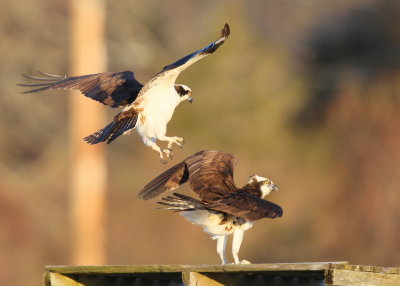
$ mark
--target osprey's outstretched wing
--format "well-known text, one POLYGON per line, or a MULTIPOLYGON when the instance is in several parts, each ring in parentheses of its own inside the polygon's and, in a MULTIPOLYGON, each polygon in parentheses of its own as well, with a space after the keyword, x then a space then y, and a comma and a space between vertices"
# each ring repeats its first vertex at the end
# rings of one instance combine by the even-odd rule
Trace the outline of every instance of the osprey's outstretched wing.
POLYGON ((189 171, 189 183, 194 192, 196 192, 201 199, 206 202, 213 202, 230 193, 238 191, 234 183, 233 176, 234 165, 237 163, 238 159, 234 155, 221 151, 207 150, 205 151, 201 151, 190 157, 185 160, 189 171))
POLYGON ((275 218, 280 217, 284 214, 282 208, 278 205, 268 201, 259 198, 248 193, 239 191, 235 193, 228 195, 214 203, 204 205, 209 209, 224 212, 232 215, 245 218, 251 221, 253 221, 264 218, 275 218))
POLYGON ((166 171, 147 184, 139 193, 139 198, 147 200, 155 197, 166 191, 174 190, 189 180, 190 185, 194 192, 196 192, 203 201, 208 202, 212 202, 220 198, 237 190, 233 181, 233 165, 237 162, 237 158, 231 154, 220 151, 207 150, 201 151, 187 158, 182 162, 166 171))
POLYGON ((21 86, 35 88, 22 93, 29 93, 42 91, 52 89, 60 89, 79 90, 86 96, 92 99, 114 108, 128 105, 135 100, 143 85, 134 78, 134 73, 130 71, 124 71, 120 72, 108 72, 81 76, 73 77, 63 77, 40 72, 45 77, 39 77, 27 75, 25 77, 36 80, 42 81, 42 83, 36 84, 18 84, 21 86))
POLYGON ((180 163, 169 169, 157 177, 147 184, 146 184, 144 188, 139 192, 138 197, 145 200, 151 199, 157 196, 166 191, 174 190, 187 181, 189 176, 187 166, 184 160, 183 162, 180 163))
POLYGON ((186 56, 171 64, 164 67, 162 71, 157 74, 154 78, 166 78, 174 82, 178 76, 180 72, 184 70, 191 65, 204 57, 216 51, 225 41, 228 37, 230 33, 230 29, 228 24, 225 24, 220 34, 220 38, 203 48, 186 56))

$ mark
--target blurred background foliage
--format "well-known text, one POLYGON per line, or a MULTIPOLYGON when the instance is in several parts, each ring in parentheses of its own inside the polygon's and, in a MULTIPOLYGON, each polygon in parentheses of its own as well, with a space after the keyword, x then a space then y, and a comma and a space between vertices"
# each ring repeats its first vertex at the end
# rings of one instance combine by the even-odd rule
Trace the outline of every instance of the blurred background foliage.
MULTIPOLYGON (((269 177, 280 186, 280 191, 268 198, 284 207, 284 216, 279 220, 261 220, 246 235, 240 255, 253 262, 349 261, 354 264, 366 264, 399 266, 400 243, 399 179, 400 165, 400 2, 387 0, 348 0, 326 1, 307 0, 259 1, 189 1, 122 0, 107 2, 107 31, 108 71, 133 70, 140 82, 145 82, 166 65, 214 40, 225 21, 231 25, 231 36, 219 51, 182 73, 177 81, 193 88, 195 103, 180 105, 168 127, 168 133, 183 136, 187 142, 183 150, 177 150, 169 167, 201 149, 218 149, 236 154, 240 159, 235 176, 240 187, 251 173, 269 177)), ((2 0, 1 19, 0 112, 1 116, 0 167, 0 279, 1 285, 26 285, 27 281, 38 284, 45 265, 68 264, 72 245, 69 235, 69 164, 70 154, 68 93, 60 91, 23 95, 15 84, 22 81, 20 74, 42 70, 50 73, 69 74, 69 1, 53 0, 2 0)), ((139 201, 135 195, 146 183, 165 169, 152 150, 143 146, 137 133, 122 138, 107 147, 109 176, 107 216, 107 255, 109 264, 196 264, 219 263, 214 242, 198 227, 190 224, 177 214, 155 209, 156 203, 139 201)))

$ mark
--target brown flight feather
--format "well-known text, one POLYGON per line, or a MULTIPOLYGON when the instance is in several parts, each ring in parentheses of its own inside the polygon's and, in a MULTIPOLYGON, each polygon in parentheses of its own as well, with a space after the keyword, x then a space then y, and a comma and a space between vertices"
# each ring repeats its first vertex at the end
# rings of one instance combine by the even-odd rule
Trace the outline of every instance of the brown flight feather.
POLYGON ((185 183, 188 179, 188 172, 187 167, 184 161, 180 163, 169 169, 160 175, 150 182, 139 192, 138 197, 145 200, 151 199, 157 196, 166 191, 174 190, 180 186, 180 185, 185 183))
POLYGON ((62 80, 54 81, 55 76, 51 77, 47 74, 43 73, 41 74, 49 76, 47 78, 43 77, 27 76, 28 78, 36 80, 47 81, 53 81, 41 84, 21 84, 21 86, 36 87, 41 87, 31 90, 26 91, 23 93, 29 93, 42 91, 52 89, 61 89, 80 90, 85 96, 111 107, 120 107, 128 105, 134 101, 138 95, 143 85, 134 78, 133 72, 127 71, 121 72, 107 72, 95 74, 73 77, 58 77, 62 80))

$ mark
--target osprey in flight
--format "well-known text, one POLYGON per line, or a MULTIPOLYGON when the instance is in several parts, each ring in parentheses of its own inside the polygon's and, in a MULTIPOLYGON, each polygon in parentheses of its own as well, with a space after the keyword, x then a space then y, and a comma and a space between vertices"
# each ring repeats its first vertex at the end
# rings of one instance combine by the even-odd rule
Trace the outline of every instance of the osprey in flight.
POLYGON ((162 163, 167 163, 163 156, 173 159, 172 147, 174 143, 182 148, 184 142, 183 138, 166 136, 166 127, 179 103, 186 100, 192 103, 192 90, 184 84, 174 84, 180 72, 204 57, 214 52, 223 44, 230 34, 230 27, 226 23, 221 32, 220 38, 203 48, 180 59, 164 68, 144 85, 138 82, 131 71, 109 72, 73 77, 64 77, 41 73, 45 77, 25 76, 31 79, 44 81, 40 84, 19 84, 23 86, 33 87, 37 88, 23 93, 37 92, 52 89, 68 89, 79 90, 86 96, 113 108, 121 107, 122 111, 115 116, 113 121, 102 129, 83 139, 90 144, 96 144, 102 142, 110 143, 121 135, 128 134, 135 126, 145 145, 158 152, 162 163), (157 140, 168 142, 167 149, 162 149, 156 144, 157 140))
POLYGON ((138 195, 141 199, 148 200, 166 191, 174 190, 188 181, 191 188, 199 196, 200 200, 178 193, 165 197, 158 203, 166 206, 166 209, 177 211, 187 220, 202 227, 204 231, 210 234, 212 238, 217 240, 217 252, 222 260, 222 264, 226 264, 225 249, 228 235, 233 234, 232 252, 235 264, 244 263, 251 263, 245 260, 239 261, 238 254, 244 232, 253 226, 255 221, 264 218, 276 218, 282 216, 283 212, 281 207, 271 202, 262 199, 272 191, 277 191, 277 186, 269 179, 256 175, 250 176, 247 184, 241 188, 237 188, 233 180, 233 170, 237 160, 235 156, 225 152, 208 150, 199 152, 187 158, 182 162, 171 168, 148 183, 138 195))

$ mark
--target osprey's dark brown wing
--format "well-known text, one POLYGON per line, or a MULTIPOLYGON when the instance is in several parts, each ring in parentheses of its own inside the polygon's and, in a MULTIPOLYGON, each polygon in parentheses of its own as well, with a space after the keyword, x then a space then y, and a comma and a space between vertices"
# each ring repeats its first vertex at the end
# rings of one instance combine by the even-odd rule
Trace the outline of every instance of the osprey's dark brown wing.
POLYGON ((228 24, 225 24, 223 28, 220 33, 220 38, 217 40, 211 43, 205 47, 182 58, 175 62, 163 68, 162 72, 175 69, 179 67, 181 71, 182 70, 204 57, 215 52, 225 41, 229 36, 230 34, 230 28, 228 24))
POLYGON ((259 198, 248 193, 239 191, 235 193, 228 195, 214 203, 208 204, 205 206, 209 209, 224 212, 236 216, 245 218, 251 221, 253 221, 264 218, 275 218, 283 216, 283 211, 281 207, 273 203, 259 198))
POLYGON ((92 99, 114 108, 128 105, 133 102, 136 98, 143 85, 134 78, 133 72, 127 71, 123 71, 121 72, 108 72, 81 76, 73 77, 64 77, 56 76, 44 73, 40 73, 45 77, 25 76, 28 78, 41 81, 44 83, 36 84, 19 84, 20 86, 31 87, 36 87, 23 93, 29 93, 43 91, 51 89, 62 89, 79 90, 86 96, 92 99))
POLYGON ((211 43, 203 48, 192 53, 182 58, 171 64, 164 67, 162 71, 161 71, 154 77, 161 81, 162 79, 174 82, 180 73, 181 72, 196 62, 209 55, 215 52, 226 40, 230 34, 230 28, 228 24, 225 24, 222 30, 221 30, 219 39, 211 43))
POLYGON ((180 163, 169 169, 157 177, 147 184, 146 184, 144 188, 139 192, 138 197, 145 200, 151 199, 157 196, 166 191, 174 190, 187 181, 189 176, 187 167, 185 161, 180 163))
POLYGON ((207 150, 205 151, 201 151, 190 157, 185 160, 189 171, 189 183, 194 192, 196 192, 201 199, 206 202, 212 202, 219 199, 223 196, 232 192, 236 192, 237 190, 233 180, 233 173, 234 165, 238 162, 237 158, 233 155, 222 151, 207 150))
POLYGON ((208 151, 201 151, 187 158, 182 162, 168 170, 148 183, 139 193, 138 197, 147 200, 155 197, 166 191, 173 190, 177 188, 189 180, 191 188, 198 194, 201 199, 207 202, 211 202, 229 193, 237 191, 233 181, 233 167, 237 160, 237 158, 229 153, 218 151, 206 150, 208 151))
POLYGON ((102 129, 84 138, 85 141, 90 144, 97 144, 103 142, 107 142, 107 145, 113 141, 118 137, 122 135, 126 132, 132 129, 136 126, 138 115, 137 111, 130 107, 128 110, 118 113, 114 118, 112 122, 102 129))

